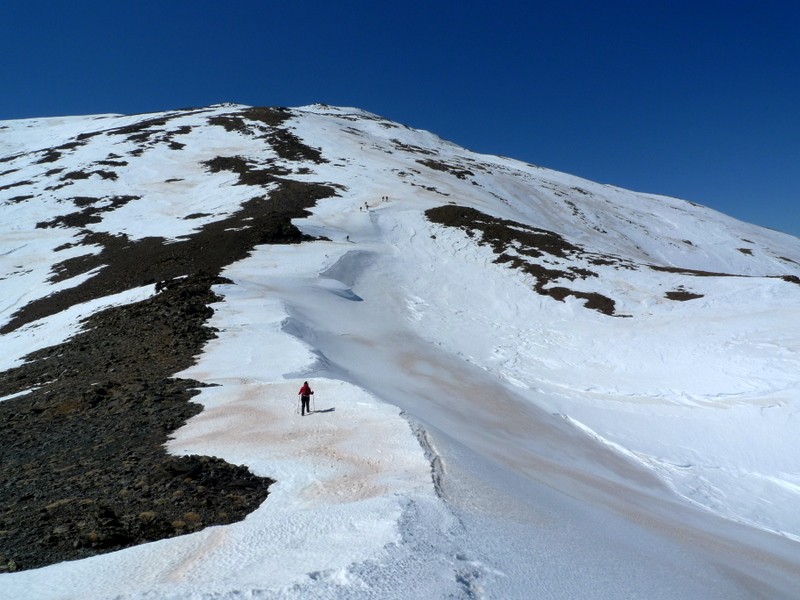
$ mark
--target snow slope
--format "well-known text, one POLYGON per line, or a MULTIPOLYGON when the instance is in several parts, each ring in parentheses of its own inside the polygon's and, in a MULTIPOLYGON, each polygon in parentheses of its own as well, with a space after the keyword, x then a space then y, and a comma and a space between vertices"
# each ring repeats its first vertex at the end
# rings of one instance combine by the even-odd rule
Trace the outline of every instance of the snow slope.
MULTIPOLYGON (((205 163, 219 156, 245 157, 254 164, 284 167, 296 181, 335 184, 338 195, 321 201, 296 226, 316 239, 297 246, 264 245, 222 273, 234 283, 220 286, 211 324, 220 331, 193 368, 177 375, 216 384, 197 396, 206 409, 173 436, 171 453, 215 455, 277 480, 267 501, 243 522, 83 560, 0 576, 0 598, 360 598, 453 597, 476 598, 722 598, 795 597, 800 585, 800 557, 798 381, 800 239, 743 223, 686 201, 631 192, 499 157, 481 155, 359 110, 316 105, 291 110, 288 130, 328 162, 288 159, 263 142, 259 128, 230 130, 211 122, 245 107, 230 105, 157 115, 88 117, 0 123, 0 191, 0 324, 8 322, 16 309, 55 290, 48 280, 54 263, 87 252, 87 246, 63 247, 78 235, 79 227, 36 228, 36 224, 75 212, 75 197, 94 196, 108 199, 85 229, 137 239, 153 236, 174 241, 230 214, 257 193, 230 172, 210 172, 205 163), (477 223, 464 228, 435 221, 426 210, 453 205, 475 209, 504 232, 552 231, 577 249, 564 254, 530 253, 521 241, 506 243, 507 256, 567 275, 542 283, 512 260, 502 262, 477 223), (585 306, 579 294, 557 299, 544 292, 557 286, 614 300, 613 316, 585 306), (296 389, 306 378, 316 390, 316 412, 306 419, 294 414, 296 389), (96 169, 103 160, 117 175, 58 180, 71 171, 96 169), (48 163, 46 151, 92 133, 48 163), (148 122, 145 139, 131 139, 129 127, 148 122), (135 197, 118 206, 113 197, 135 197)), ((61 341, 74 332, 77 318, 106 304, 136 302, 155 291, 142 287, 39 320, 3 336, 0 366, 10 369, 33 349, 61 341)), ((55 285, 78 286, 90 273, 55 285)))

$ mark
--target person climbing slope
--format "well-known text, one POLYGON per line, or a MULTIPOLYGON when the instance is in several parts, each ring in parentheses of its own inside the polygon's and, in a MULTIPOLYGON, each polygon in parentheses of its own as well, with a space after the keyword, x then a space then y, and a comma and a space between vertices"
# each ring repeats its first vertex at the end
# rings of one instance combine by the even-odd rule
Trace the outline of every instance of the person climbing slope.
POLYGON ((311 413, 309 406, 310 400, 310 396, 314 394, 314 391, 309 386, 307 381, 305 381, 297 394, 300 395, 301 403, 301 416, 304 416, 306 412, 311 413))

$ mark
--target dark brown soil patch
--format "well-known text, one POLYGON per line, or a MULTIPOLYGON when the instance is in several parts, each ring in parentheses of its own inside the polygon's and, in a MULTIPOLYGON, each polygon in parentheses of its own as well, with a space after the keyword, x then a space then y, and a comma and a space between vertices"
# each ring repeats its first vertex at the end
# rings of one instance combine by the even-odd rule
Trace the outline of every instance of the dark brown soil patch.
POLYGON ((734 277, 739 276, 734 274, 716 272, 712 272, 671 266, 653 265, 647 265, 652 269, 656 271, 681 274, 690 275, 700 277, 734 277))
POLYGON ((106 131, 106 135, 114 135, 127 136, 127 141, 138 143, 146 142, 152 136, 163 132, 163 128, 169 120, 169 117, 163 116, 143 120, 131 125, 116 128, 106 131))
POLYGON ((0 157, 0 164, 12 161, 21 157, 24 156, 24 153, 16 153, 18 154, 9 155, 4 157, 0 157))
POLYGON ((36 228, 42 228, 63 227, 82 228, 91 223, 98 223, 102 220, 100 215, 105 212, 110 212, 132 201, 141 198, 138 196, 114 196, 109 198, 99 198, 79 197, 73 198, 74 204, 79 207, 84 207, 83 210, 65 215, 62 215, 48 221, 37 223, 36 228))
POLYGON ((53 149, 48 149, 45 153, 43 157, 34 164, 43 164, 55 162, 60 159, 61 153, 53 149))
POLYGON ((439 189, 433 186, 425 186, 420 184, 412 183, 410 185, 424 189, 427 191, 438 194, 438 195, 447 197, 451 194, 437 190, 439 189))
POLYGON ((9 184, 2 186, 0 186, 0 191, 4 191, 15 187, 19 187, 27 185, 31 185, 34 183, 33 182, 29 180, 24 180, 26 181, 22 181, 9 184))
POLYGON ((71 171, 64 174, 60 179, 63 181, 84 180, 89 178, 95 174, 105 180, 116 180, 118 177, 115 172, 102 170, 98 169, 93 171, 71 171))
POLYGON ((181 149, 184 145, 174 141, 174 137, 178 135, 185 135, 191 131, 191 126, 184 125, 170 130, 166 129, 166 125, 172 120, 201 112, 197 110, 187 110, 167 114, 163 114, 144 119, 136 123, 99 132, 94 135, 101 133, 110 136, 126 136, 126 141, 135 143, 140 146, 128 154, 138 156, 144 152, 145 148, 154 146, 158 144, 166 144, 173 149, 181 149))
POLYGON ((169 457, 164 450, 169 434, 202 408, 189 401, 201 383, 171 378, 171 374, 190 366, 206 341, 215 335, 204 323, 213 311, 206 305, 216 299, 209 287, 220 279, 210 276, 197 275, 171 283, 151 300, 98 313, 85 321, 85 331, 65 343, 28 355, 26 365, 0 374, 0 397, 33 388, 33 392, 0 403, 3 443, 0 447, 0 569, 26 569, 89 556, 200 529, 205 526, 240 520, 265 500, 271 480, 254 477, 247 469, 211 457, 169 457))
POLYGON ((472 171, 440 160, 425 159, 423 160, 417 160, 416 162, 434 170, 446 172, 462 180, 475 175, 472 171))
POLYGON ((703 294, 699 294, 695 293, 682 289, 670 291, 665 294, 665 298, 675 301, 687 301, 704 297, 703 294))
POLYGON ((25 201, 35 197, 32 195, 19 195, 21 196, 16 196, 8 199, 6 202, 8 204, 13 204, 25 201))
POLYGON ((800 285, 800 277, 793 275, 786 275, 781 277, 781 279, 787 282, 792 283, 798 285, 800 285))
POLYGON ((399 150, 405 151, 414 154, 435 155, 435 152, 429 149, 428 149, 413 145, 404 143, 397 139, 393 138, 391 141, 395 148, 399 150))
POLYGON ((253 107, 241 111, 237 113, 217 116, 209 118, 209 123, 223 127, 228 131, 234 131, 263 139, 273 147, 281 159, 292 161, 309 161, 319 164, 325 162, 319 149, 310 147, 304 144, 289 129, 278 127, 289 118, 290 114, 288 110, 281 108, 253 107))
POLYGON ((432 222, 461 229, 471 237, 478 236, 477 243, 491 247, 497 255, 495 263, 508 265, 532 275, 536 280, 534 290, 538 293, 562 301, 569 296, 584 300, 584 306, 610 316, 615 314, 615 301, 599 293, 578 291, 559 285, 546 287, 554 283, 596 277, 595 273, 583 267, 571 266, 564 268, 547 267, 536 260, 550 256, 568 260, 582 258, 591 261, 601 260, 628 267, 621 260, 589 253, 554 232, 503 219, 492 217, 474 209, 453 205, 446 205, 427 210, 426 215, 432 222))
POLYGON ((234 156, 232 157, 218 157, 204 162, 204 164, 210 172, 215 173, 226 171, 235 173, 239 176, 239 180, 236 185, 241 185, 260 186, 265 187, 276 182, 278 175, 288 175, 289 171, 285 169, 281 169, 273 167, 260 168, 241 156, 234 156))

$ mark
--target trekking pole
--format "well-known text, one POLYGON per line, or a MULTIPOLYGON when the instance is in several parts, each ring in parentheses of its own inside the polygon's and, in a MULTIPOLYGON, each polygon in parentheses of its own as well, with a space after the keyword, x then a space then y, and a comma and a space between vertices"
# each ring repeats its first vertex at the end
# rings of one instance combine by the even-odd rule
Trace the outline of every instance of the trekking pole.
POLYGON ((311 397, 311 405, 312 407, 311 412, 315 412, 315 395, 312 394, 311 397))

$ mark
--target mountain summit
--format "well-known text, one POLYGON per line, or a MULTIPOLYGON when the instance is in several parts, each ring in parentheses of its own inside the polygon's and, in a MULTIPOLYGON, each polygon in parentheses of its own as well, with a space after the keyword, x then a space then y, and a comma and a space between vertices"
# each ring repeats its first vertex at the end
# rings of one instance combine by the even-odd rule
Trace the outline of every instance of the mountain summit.
POLYGON ((506 158, 483 155, 358 109, 318 105, 289 109, 225 104, 143 115, 103 115, 0 122, 0 389, 3 432, 0 521, 0 598, 221 598, 585 597, 712 598, 791 597, 800 585, 798 499, 800 239, 741 222, 692 202, 624 190, 506 158), (306 379, 315 391, 312 415, 296 415, 297 391, 306 379))

